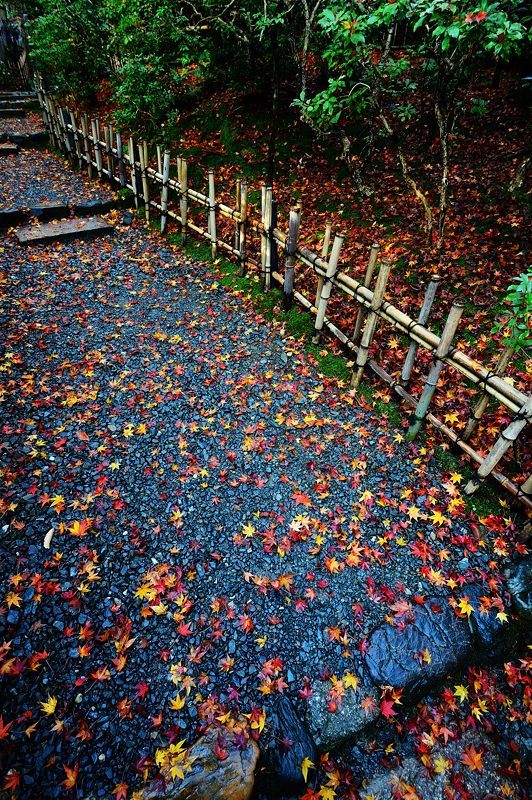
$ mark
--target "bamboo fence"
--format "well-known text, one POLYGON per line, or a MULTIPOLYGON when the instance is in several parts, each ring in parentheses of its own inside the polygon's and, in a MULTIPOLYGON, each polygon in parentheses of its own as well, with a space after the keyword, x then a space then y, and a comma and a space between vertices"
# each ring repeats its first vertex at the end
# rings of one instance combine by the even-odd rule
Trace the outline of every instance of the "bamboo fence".
POLYGON ((518 437, 524 437, 532 416, 531 398, 503 378, 513 351, 505 349, 493 371, 452 345, 463 309, 462 303, 455 303, 451 308, 441 337, 426 327, 440 278, 431 276, 417 321, 384 299, 391 266, 385 259, 378 264, 379 244, 372 246, 365 277, 362 283, 337 268, 344 235, 335 235, 330 255, 331 224, 327 224, 321 254, 314 253, 299 243, 301 208, 295 204, 290 210, 288 232, 284 233, 277 226, 277 206, 271 186, 263 186, 260 221, 251 218, 248 207, 248 188, 245 180, 237 179, 235 207, 216 201, 215 172, 208 170, 206 195, 191 187, 188 181, 186 160, 179 156, 175 161, 175 177, 171 177, 172 161, 170 152, 157 148, 156 168, 151 167, 147 142, 136 142, 131 136, 126 146, 121 134, 108 125, 102 126, 98 119, 78 118, 72 110, 63 108, 45 90, 37 78, 37 91, 44 122, 54 147, 64 153, 73 167, 87 170, 88 175, 108 179, 113 186, 131 191, 137 209, 143 209, 146 222, 150 222, 153 210, 159 213, 161 232, 166 232, 169 220, 177 222, 184 242, 189 231, 209 241, 213 260, 220 250, 237 259, 240 275, 245 275, 249 266, 258 269, 262 288, 267 292, 274 282, 283 289, 283 309, 288 310, 295 300, 316 317, 313 341, 318 342, 324 329, 339 341, 354 365, 351 388, 356 390, 367 367, 414 410, 407 438, 412 441, 427 421, 468 456, 479 469, 463 490, 470 495, 490 476, 532 512, 531 477, 518 484, 497 468, 518 437), (450 367, 479 392, 463 433, 447 425, 429 409, 444 367, 450 367), (369 356, 378 325, 388 324, 408 339, 409 349, 400 376, 397 380, 369 356), (505 407, 513 415, 488 452, 480 453, 467 442, 491 401, 505 407), (342 330, 327 317, 327 306, 333 289, 358 305, 355 328, 351 334, 342 330), (417 398, 408 389, 419 348, 429 353, 433 362, 417 398), (295 288, 297 263, 314 270, 318 285, 315 299, 311 300, 295 288), (250 242, 252 235, 260 240, 260 263, 250 255, 250 242), (219 235, 222 220, 229 221, 232 233, 228 242, 219 235), (198 211, 204 214, 205 226, 198 224, 198 211), (372 277, 378 268, 375 289, 371 289, 372 277), (279 260, 279 249, 285 257, 279 260), (282 260, 283 274, 278 270, 282 260))

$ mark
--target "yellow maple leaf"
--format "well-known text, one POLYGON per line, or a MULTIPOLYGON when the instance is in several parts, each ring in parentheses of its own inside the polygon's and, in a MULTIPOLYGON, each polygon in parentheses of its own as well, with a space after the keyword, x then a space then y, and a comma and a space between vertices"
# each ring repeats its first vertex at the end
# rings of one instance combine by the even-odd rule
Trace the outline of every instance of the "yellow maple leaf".
POLYGON ((48 701, 41 701, 40 705, 43 712, 47 715, 52 715, 55 711, 57 704, 57 698, 52 696, 48 695, 48 701))
POLYGON ((301 765, 301 769, 304 781, 307 782, 308 778, 308 772, 309 768, 314 768, 314 763, 307 757, 305 757, 302 762, 301 765))
POLYGON ((468 688, 462 685, 455 685, 455 689, 454 694, 459 700, 461 702, 465 701, 468 697, 468 688))
POLYGON ((177 697, 170 700, 169 707, 171 710, 175 710, 177 711, 181 710, 184 706, 186 701, 186 697, 181 698, 181 697, 178 693, 177 697))
POLYGON ((441 754, 437 756, 437 757, 433 759, 433 765, 434 769, 437 774, 442 774, 446 772, 450 767, 452 763, 441 754))
POLYGON ((465 614, 469 617, 474 610, 474 608, 469 602, 469 597, 465 596, 459 600, 458 604, 461 614, 465 614))
POLYGON ((342 680, 346 688, 352 687, 356 691, 359 684, 359 680, 356 676, 347 671, 342 680))

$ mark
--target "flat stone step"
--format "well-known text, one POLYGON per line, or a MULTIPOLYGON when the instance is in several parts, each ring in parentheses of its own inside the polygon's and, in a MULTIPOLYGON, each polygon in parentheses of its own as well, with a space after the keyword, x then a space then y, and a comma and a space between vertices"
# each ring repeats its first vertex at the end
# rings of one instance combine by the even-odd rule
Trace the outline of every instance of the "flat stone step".
POLYGON ((13 143, 0 143, 0 157, 3 156, 14 154, 18 153, 19 149, 17 145, 13 143))
POLYGON ((27 133, 4 133, 0 134, 0 142, 7 142, 19 144, 23 146, 31 147, 34 145, 38 145, 44 143, 48 140, 48 133, 44 130, 27 133))
POLYGON ((37 100, 32 98, 7 98, 5 99, 0 97, 0 109, 10 108, 23 109, 34 106, 37 102, 37 100))
POLYGON ((94 238, 110 234, 114 231, 114 227, 99 217, 91 217, 89 218, 68 220, 35 226, 25 226, 20 228, 15 232, 20 244, 31 245, 41 243, 51 243, 57 241, 78 238, 94 238))
POLYGON ((31 91, 10 91, 2 90, 0 93, 0 99, 11 99, 15 100, 22 99, 36 99, 37 96, 35 92, 31 91))
POLYGON ((33 217, 41 221, 46 221, 56 219, 64 219, 72 214, 84 217, 107 213, 117 206, 117 202, 114 198, 109 200, 88 200, 77 202, 50 201, 36 204, 29 207, 9 207, 0 209, 0 229, 7 228, 26 223, 33 217))
POLYGON ((0 118, 23 118, 27 116, 27 110, 24 108, 16 108, 10 107, 12 108, 0 108, 0 118))

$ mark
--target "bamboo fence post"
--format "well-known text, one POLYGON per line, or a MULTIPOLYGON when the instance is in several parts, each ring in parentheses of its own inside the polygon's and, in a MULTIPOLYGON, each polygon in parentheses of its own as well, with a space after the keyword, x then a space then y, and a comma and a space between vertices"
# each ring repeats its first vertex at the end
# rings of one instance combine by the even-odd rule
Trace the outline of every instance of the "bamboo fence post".
POLYGON ((112 180, 111 164, 110 143, 110 132, 108 124, 104 124, 104 136, 105 156, 107 172, 107 177, 110 183, 112 180))
POLYGON ((272 265, 271 261, 272 253, 272 203, 273 187, 265 187, 264 198, 264 216, 265 238, 265 245, 264 268, 262 287, 265 292, 269 291, 271 287, 271 277, 272 265))
MULTIPOLYGON (((332 228, 332 221, 327 221, 326 226, 323 242, 322 244, 321 257, 323 260, 327 260, 328 253, 332 228)), ((323 287, 324 281, 324 277, 320 275, 318 278, 317 290, 316 295, 315 304, 316 310, 318 307, 323 287)))
POLYGON ((266 185, 262 183, 261 190, 261 219, 260 240, 261 265, 260 270, 260 281, 262 286, 264 286, 266 263, 266 237, 265 226, 266 204, 266 185))
POLYGON ((369 352, 373 338, 379 319, 378 313, 382 305, 387 284, 391 269, 391 262, 387 259, 382 261, 376 282, 370 310, 366 319, 360 344, 358 348, 356 363, 357 370, 353 372, 350 389, 357 390, 362 378, 365 366, 369 357, 369 352))
POLYGON ((429 405, 435 392, 441 371, 444 365, 443 360, 447 355, 464 309, 464 300, 459 300, 454 302, 444 327, 439 344, 435 353, 433 365, 426 380, 425 384, 414 413, 414 420, 410 426, 406 437, 408 441, 413 441, 417 435, 427 414, 429 405))
POLYGON ((235 224, 234 245, 234 250, 240 252, 240 242, 239 238, 240 234, 240 229, 238 217, 240 213, 241 207, 241 186, 242 182, 241 178, 237 178, 236 182, 235 191, 235 211, 237 215, 237 220, 235 224))
POLYGON ((239 276, 243 277, 246 273, 246 264, 247 242, 246 243, 247 229, 248 199, 248 186, 247 181, 242 180, 241 184, 240 207, 239 236, 239 276))
POLYGON ((79 169, 81 170, 83 165, 83 160, 80 140, 76 118, 74 111, 71 108, 70 113, 70 121, 73 132, 76 155, 79 169))
POLYGON ((532 412, 532 396, 530 396, 511 422, 502 432, 494 445, 478 469, 476 474, 468 483, 464 489, 465 495, 472 495, 489 475, 499 462, 527 424, 527 419, 532 412))
MULTIPOLYGON (((380 249, 380 245, 377 243, 373 243, 371 247, 370 254, 363 285, 366 289, 370 287, 375 267, 380 249)), ((357 314, 352 340, 355 345, 356 345, 359 339, 364 319, 366 315, 364 307, 360 304, 357 314)))
POLYGON ((131 182, 133 189, 135 205, 136 209, 138 209, 140 204, 139 202, 140 190, 140 181, 138 173, 137 160, 138 148, 132 136, 129 140, 129 154, 128 152, 130 166, 131 182))
POLYGON ((81 118, 81 126, 84 146, 85 158, 87 165, 88 176, 92 179, 93 173, 92 156, 90 146, 88 128, 88 122, 87 115, 84 113, 81 118))
POLYGON ((116 145, 118 166, 119 180, 121 188, 125 188, 127 183, 126 176, 126 172, 125 168, 123 147, 121 134, 118 132, 116 132, 116 145))
POLYGON ((170 175, 170 152, 166 149, 164 152, 164 159, 162 175, 161 204, 161 233, 165 234, 167 226, 168 196, 168 183, 170 175))
POLYGON ((74 154, 71 141, 69 132, 68 127, 70 115, 69 114, 69 110, 61 107, 60 111, 61 121, 64 139, 66 153, 71 166, 74 167, 74 154))
POLYGON ((147 171, 148 163, 148 146, 146 140, 144 140, 139 149, 143 199, 146 223, 150 223, 150 213, 149 188, 147 171))
POLYGON ((93 144, 98 178, 102 178, 102 158, 100 142, 100 124, 98 119, 92 119, 91 124, 93 140, 93 144))
POLYGON ((284 277, 283 292, 283 311, 289 311, 293 304, 294 290, 294 280, 296 257, 297 244, 299 235, 301 212, 301 207, 297 205, 290 208, 289 225, 289 230, 286 242, 286 251, 284 277))
POLYGON ((183 243, 186 243, 187 237, 187 214, 188 194, 187 171, 187 163, 186 159, 180 157, 178 160, 178 176, 180 187, 180 206, 181 228, 182 239, 183 243))
MULTIPOLYGON (((461 438, 466 442, 470 437, 477 426, 489 403, 490 398, 489 394, 483 391, 480 398, 471 413, 464 431, 461 438)), ((493 374, 500 375, 504 372, 515 350, 514 344, 508 344, 501 354, 493 371, 493 374)))
POLYGON ((278 271, 279 265, 279 260, 278 243, 274 235, 274 231, 276 230, 278 221, 278 210, 277 201, 273 196, 273 189, 272 191, 271 214, 272 217, 271 224, 272 233, 271 238, 271 271, 278 271))
MULTIPOLYGON (((425 325, 429 317, 435 297, 438 286, 441 279, 438 275, 434 274, 431 277, 426 289, 424 300, 418 318, 418 324, 425 325)), ((411 376, 415 360, 419 346, 415 341, 411 341, 409 348, 403 367, 399 382, 401 386, 407 386, 411 376)))
POLYGON ((319 300, 317 306, 317 312, 315 324, 315 332, 312 340, 314 344, 318 344, 320 340, 328 302, 331 294, 332 286, 332 282, 337 270, 340 252, 344 239, 344 234, 336 234, 334 240, 325 276, 322 283, 322 287, 319 300))
POLYGON ((208 201, 209 205, 208 218, 208 229, 211 241, 211 255, 213 260, 215 260, 217 256, 217 244, 216 221, 216 204, 215 193, 214 170, 210 169, 208 171, 208 201))
POLYGON ((54 149, 59 149, 59 143, 56 132, 55 125, 55 120, 53 110, 52 102, 50 98, 45 94, 44 100, 47 111, 49 126, 49 131, 52 142, 54 149))
POLYGON ((115 174, 115 160, 113 150, 113 146, 115 135, 113 125, 109 123, 109 159, 110 163, 109 165, 110 179, 113 185, 116 181, 115 174))
POLYGON ((158 144, 156 147, 157 166, 157 170, 161 175, 163 171, 163 159, 161 146, 158 144))

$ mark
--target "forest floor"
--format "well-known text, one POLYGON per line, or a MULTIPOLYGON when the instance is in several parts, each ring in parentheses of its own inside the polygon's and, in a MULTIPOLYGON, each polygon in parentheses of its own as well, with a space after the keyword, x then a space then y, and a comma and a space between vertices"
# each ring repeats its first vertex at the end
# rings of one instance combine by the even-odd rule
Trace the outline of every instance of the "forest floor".
MULTIPOLYGON (((289 696, 302 719, 309 719, 311 700, 325 691, 325 715, 335 716, 343 702, 354 703, 362 716, 379 717, 375 727, 336 759, 324 754, 309 767, 304 798, 389 798, 391 778, 403 797, 526 797, 526 721, 530 713, 530 663, 522 649, 496 668, 476 664, 484 655, 471 649, 469 631, 510 625, 512 617, 504 572, 514 555, 526 552, 510 519, 499 515, 479 518, 460 498, 461 474, 441 471, 426 446, 407 444, 386 418, 336 380, 319 373, 317 359, 288 335, 285 322, 267 320, 244 294, 224 287, 223 275, 122 211, 106 215, 116 228, 113 237, 21 248, 11 230, 2 237, 1 314, 5 340, 2 368, 2 602, 0 612, 1 770, 5 797, 129 798, 158 772, 154 761, 180 739, 191 741, 210 723, 241 737, 271 738, 272 703, 278 695, 289 696), (405 637, 396 654, 431 694, 414 707, 378 677, 378 632, 405 637), (452 638, 409 651, 410 634, 421 615, 448 621, 448 634, 460 629, 462 652, 454 652, 452 638), (437 664, 451 664, 454 671, 441 688, 437 664), (385 784, 364 789, 379 774, 385 784), (435 681, 427 688, 422 670, 435 681)), ((3 203, 25 207, 34 199, 30 180, 36 156, 48 165, 45 195, 68 198, 86 187, 51 154, 22 152, 0 163, 7 180, 3 203)))

